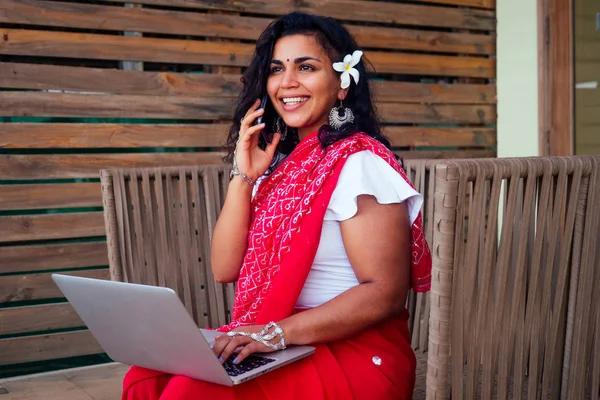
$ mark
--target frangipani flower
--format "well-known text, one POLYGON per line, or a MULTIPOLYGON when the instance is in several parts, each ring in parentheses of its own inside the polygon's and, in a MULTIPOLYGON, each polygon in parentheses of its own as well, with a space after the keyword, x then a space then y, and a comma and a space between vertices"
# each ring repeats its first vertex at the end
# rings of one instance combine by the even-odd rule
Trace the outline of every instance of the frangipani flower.
POLYGON ((344 57, 342 62, 333 63, 333 67, 335 71, 341 72, 341 88, 344 89, 348 88, 350 86, 351 82, 350 76, 354 77, 355 83, 359 83, 359 71, 355 67, 359 63, 362 56, 363 52, 359 50, 355 50, 352 55, 348 54, 344 57))

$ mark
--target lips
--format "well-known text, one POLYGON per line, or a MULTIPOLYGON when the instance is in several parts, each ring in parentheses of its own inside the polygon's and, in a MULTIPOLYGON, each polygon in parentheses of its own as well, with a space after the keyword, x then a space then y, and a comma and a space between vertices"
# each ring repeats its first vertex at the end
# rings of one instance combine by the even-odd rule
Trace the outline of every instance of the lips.
POLYGON ((283 105, 283 109, 286 111, 294 111, 301 107, 309 98, 310 97, 304 96, 296 96, 292 97, 290 96, 288 97, 284 97, 280 99, 283 105))

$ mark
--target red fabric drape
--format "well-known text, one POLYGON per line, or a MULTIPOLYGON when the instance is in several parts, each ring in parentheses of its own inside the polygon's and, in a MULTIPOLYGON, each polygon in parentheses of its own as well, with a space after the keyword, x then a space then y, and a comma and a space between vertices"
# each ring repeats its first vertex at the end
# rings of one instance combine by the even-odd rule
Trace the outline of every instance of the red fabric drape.
MULTIPOLYGON (((225 331, 241 326, 278 321, 290 316, 309 272, 319 243, 324 215, 342 168, 348 156, 359 151, 370 150, 384 159, 412 186, 393 154, 379 142, 363 134, 354 135, 329 147, 326 152, 321 148, 316 132, 301 142, 290 156, 262 183, 252 204, 253 220, 250 230, 248 250, 240 273, 231 323, 219 329, 225 331)), ((415 358, 410 346, 406 312, 401 316, 349 339, 317 346, 315 355, 231 388, 135 367, 125 377, 123 399, 154 399, 169 400, 189 398, 255 399, 410 399, 414 383, 415 358), (381 366, 373 363, 373 356, 382 359, 381 366)), ((421 214, 411 227, 412 251, 411 284, 414 291, 427 291, 430 286, 431 256, 422 231, 421 214)))

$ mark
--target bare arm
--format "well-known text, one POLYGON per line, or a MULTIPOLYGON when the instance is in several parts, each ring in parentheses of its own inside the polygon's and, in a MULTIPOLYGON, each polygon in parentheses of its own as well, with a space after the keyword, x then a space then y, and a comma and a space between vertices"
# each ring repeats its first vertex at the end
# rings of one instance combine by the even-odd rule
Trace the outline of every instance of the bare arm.
POLYGON ((247 241, 250 222, 250 205, 252 193, 252 188, 245 180, 235 176, 230 183, 224 205, 216 224, 213 234, 211 246, 211 253, 212 269, 216 280, 220 282, 232 282, 237 280, 247 247, 247 241))
MULTIPOLYGON (((409 286, 410 274, 410 254, 411 248, 408 210, 406 204, 380 205, 374 197, 361 194, 358 198, 358 210, 355 216, 340 223, 343 240, 348 257, 360 284, 350 289, 322 305, 289 317, 279 322, 285 333, 286 344, 312 344, 338 340, 352 336, 397 314, 403 309, 409 286)), ((249 338, 237 336, 233 338, 224 335, 216 339, 214 351, 224 361, 240 346, 244 346, 237 358, 238 363, 254 352, 267 352, 273 350, 249 338)), ((263 325, 239 328, 239 330, 250 332, 260 332, 263 325)))
POLYGON ((403 308, 409 287, 410 275, 410 254, 411 248, 408 210, 405 203, 382 205, 372 196, 364 195, 358 197, 358 212, 354 217, 340 223, 342 235, 348 257, 360 284, 346 291, 323 305, 294 315, 280 322, 286 334, 286 341, 290 344, 308 344, 332 341, 346 338, 358 333, 399 313, 403 308))
MULTIPOLYGON (((224 205, 215 227, 212 238, 211 247, 211 258, 213 275, 218 282, 232 282, 238 279, 239 274, 247 247, 248 234, 251 215, 251 199, 253 187, 239 176, 235 176, 230 183, 224 205)), ((242 122, 240 129, 240 138, 238 142, 236 159, 239 170, 254 180, 264 174, 272 160, 281 135, 275 134, 272 143, 263 151, 258 146, 258 134, 264 128, 264 124, 251 126, 257 118, 265 112, 258 108, 261 102, 257 100, 247 113, 242 122)))

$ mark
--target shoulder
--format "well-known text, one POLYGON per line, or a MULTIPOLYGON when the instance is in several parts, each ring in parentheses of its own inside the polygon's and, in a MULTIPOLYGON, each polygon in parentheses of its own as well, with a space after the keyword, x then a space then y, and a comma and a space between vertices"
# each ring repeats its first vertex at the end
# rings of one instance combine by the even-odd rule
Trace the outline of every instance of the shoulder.
POLYGON ((362 150, 349 155, 342 169, 328 208, 325 219, 341 221, 350 218, 357 213, 357 196, 365 194, 374 196, 380 204, 387 204, 408 202, 410 218, 412 223, 420 210, 424 198, 405 180, 403 176, 378 154, 370 150, 362 150))

